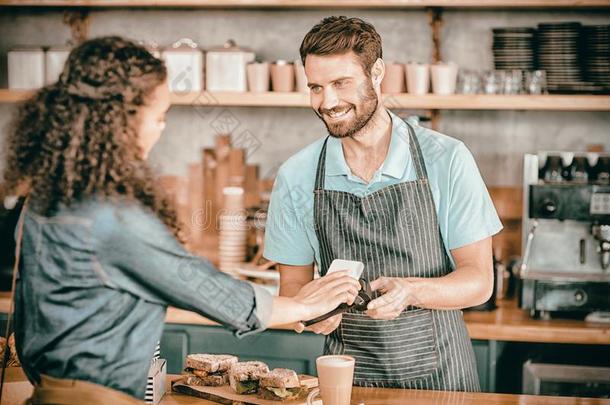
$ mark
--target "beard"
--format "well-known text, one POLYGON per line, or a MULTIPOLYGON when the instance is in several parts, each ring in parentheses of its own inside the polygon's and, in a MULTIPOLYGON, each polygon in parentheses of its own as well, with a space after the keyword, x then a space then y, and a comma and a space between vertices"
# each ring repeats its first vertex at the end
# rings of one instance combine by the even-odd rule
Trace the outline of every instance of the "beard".
POLYGON ((317 114, 324 123, 330 136, 337 138, 342 138, 351 137, 367 125, 372 118, 378 106, 379 101, 372 84, 367 80, 363 87, 363 95, 360 99, 358 105, 348 103, 329 109, 318 109, 317 114), (329 122, 325 118, 329 113, 347 112, 349 115, 349 110, 352 110, 354 115, 351 119, 347 119, 336 122, 333 121, 329 122))

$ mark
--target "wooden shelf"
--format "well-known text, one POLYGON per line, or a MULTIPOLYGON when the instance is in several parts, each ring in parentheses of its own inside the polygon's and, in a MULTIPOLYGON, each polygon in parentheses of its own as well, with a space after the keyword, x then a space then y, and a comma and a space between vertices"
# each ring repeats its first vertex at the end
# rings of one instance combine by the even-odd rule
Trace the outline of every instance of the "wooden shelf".
POLYGON ((390 108, 419 109, 482 110, 539 110, 562 111, 610 111, 610 96, 580 95, 453 95, 446 96, 432 95, 417 96, 406 94, 386 95, 384 102, 390 108))
MULTIPOLYGON (((590 95, 457 95, 441 96, 432 94, 420 96, 405 94, 384 95, 384 101, 386 106, 392 109, 427 109, 450 110, 536 110, 559 111, 610 111, 610 96, 590 95)), ((309 96, 302 93, 276 93, 272 92, 262 93, 215 93, 204 92, 200 93, 172 93, 172 105, 255 107, 309 107, 309 96)), ((3 89, 0 92, 0 103, 14 103, 24 100, 33 93, 29 91, 15 91, 3 89)))
POLYGON ((25 0, 0 0, 0 6, 32 6, 65 7, 182 7, 213 8, 282 8, 287 9, 310 8, 363 8, 368 9, 381 8, 412 8, 435 7, 458 8, 555 8, 578 7, 610 7, 610 1, 604 0, 453 0, 300 0, 147 0, 41 0, 37 1, 25 0))
POLYGON ((295 92, 285 93, 272 92, 260 93, 233 93, 229 92, 217 93, 204 92, 200 93, 174 93, 171 98, 172 104, 177 105, 227 106, 260 107, 309 107, 309 95, 302 93, 295 92))
POLYGON ((12 90, 4 89, 0 89, 0 103, 14 103, 22 101, 28 98, 34 92, 30 91, 12 90))

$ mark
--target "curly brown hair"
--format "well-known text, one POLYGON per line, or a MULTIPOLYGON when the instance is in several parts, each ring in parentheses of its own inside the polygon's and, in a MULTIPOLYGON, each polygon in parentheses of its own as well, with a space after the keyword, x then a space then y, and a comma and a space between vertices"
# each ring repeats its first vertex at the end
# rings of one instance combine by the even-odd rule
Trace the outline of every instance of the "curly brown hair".
POLYGON ((93 195, 138 201, 153 211, 178 238, 180 231, 175 210, 158 185, 154 175, 143 157, 138 141, 138 108, 145 105, 154 89, 166 80, 167 72, 164 63, 138 44, 120 37, 110 36, 85 41, 71 52, 58 81, 40 90, 20 107, 8 137, 7 167, 4 174, 7 191, 18 195, 22 189, 29 194, 36 210, 45 215, 52 215, 61 203, 67 206, 93 195))

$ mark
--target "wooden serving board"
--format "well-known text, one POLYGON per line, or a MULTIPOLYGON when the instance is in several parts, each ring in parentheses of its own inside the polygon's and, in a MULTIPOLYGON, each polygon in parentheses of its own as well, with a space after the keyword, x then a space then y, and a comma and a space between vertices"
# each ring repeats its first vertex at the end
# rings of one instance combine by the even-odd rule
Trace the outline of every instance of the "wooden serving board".
MULTIPOLYGON (((235 403, 239 403, 259 405, 306 405, 306 396, 301 399, 286 401, 279 401, 267 400, 258 398, 256 394, 248 395, 240 395, 235 393, 228 385, 217 387, 212 387, 188 385, 181 383, 182 378, 172 383, 172 390, 184 394, 194 396, 223 404, 232 405, 235 403)), ((307 392, 318 386, 318 380, 316 377, 304 375, 298 375, 302 385, 304 385, 308 388, 307 392)), ((322 405, 322 401, 318 399, 313 402, 316 405, 322 405)))

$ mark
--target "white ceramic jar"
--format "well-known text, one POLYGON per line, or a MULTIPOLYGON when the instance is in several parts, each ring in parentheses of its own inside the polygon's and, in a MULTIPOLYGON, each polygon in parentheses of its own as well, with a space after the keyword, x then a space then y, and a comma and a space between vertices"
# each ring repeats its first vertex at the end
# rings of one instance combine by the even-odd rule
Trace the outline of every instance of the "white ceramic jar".
POLYGON ((24 47, 12 49, 8 53, 8 88, 16 90, 31 90, 43 87, 45 83, 45 57, 43 49, 39 47, 24 47))
POLYGON ((233 40, 229 40, 223 46, 210 49, 206 54, 206 89, 211 92, 247 92, 247 77, 246 68, 247 64, 255 60, 255 54, 247 48, 239 47, 233 40))
POLYGON ((45 53, 45 82, 47 85, 53 83, 57 81, 64 68, 65 63, 70 53, 70 49, 66 47, 50 47, 45 53))
POLYGON ((168 82, 170 91, 179 93, 196 92, 201 92, 203 89, 203 53, 196 43, 192 39, 184 38, 177 41, 168 48, 163 51, 162 55, 167 67, 168 73, 168 82))

